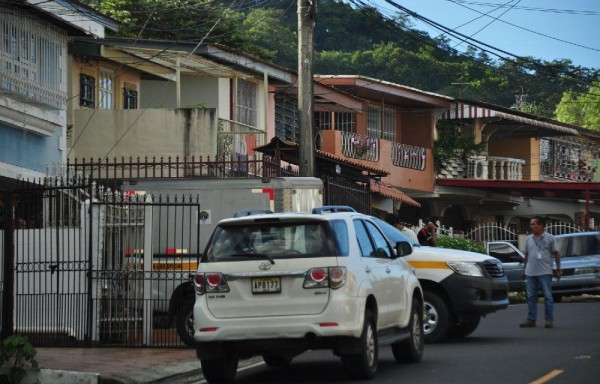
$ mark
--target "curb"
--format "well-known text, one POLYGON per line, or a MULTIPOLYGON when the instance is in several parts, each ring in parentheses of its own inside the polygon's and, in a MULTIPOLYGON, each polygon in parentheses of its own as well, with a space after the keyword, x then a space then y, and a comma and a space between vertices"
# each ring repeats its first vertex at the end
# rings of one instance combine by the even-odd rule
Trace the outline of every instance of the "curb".
MULTIPOLYGON (((173 384, 190 382, 191 380, 198 381, 204 378, 202 372, 199 359, 192 359, 179 362, 158 365, 154 367, 135 371, 124 374, 114 374, 100 375, 98 383, 101 384, 159 384, 166 383, 173 384)), ((262 358, 259 356, 248 359, 241 360, 238 369, 262 362, 262 358)))

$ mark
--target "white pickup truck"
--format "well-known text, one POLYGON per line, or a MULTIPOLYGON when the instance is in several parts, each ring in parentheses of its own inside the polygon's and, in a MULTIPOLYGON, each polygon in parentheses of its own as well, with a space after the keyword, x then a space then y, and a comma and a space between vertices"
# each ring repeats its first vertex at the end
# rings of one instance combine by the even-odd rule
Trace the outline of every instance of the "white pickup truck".
POLYGON ((419 245, 405 236, 398 230, 380 219, 374 219, 391 242, 408 241, 413 245, 413 252, 404 258, 415 268, 417 277, 424 291, 425 300, 424 305, 425 316, 424 323, 425 341, 430 342, 438 341, 447 336, 454 337, 463 337, 472 333, 479 324, 481 317, 499 310, 507 308, 509 304, 508 291, 508 281, 501 262, 497 259, 488 255, 466 251, 419 245))

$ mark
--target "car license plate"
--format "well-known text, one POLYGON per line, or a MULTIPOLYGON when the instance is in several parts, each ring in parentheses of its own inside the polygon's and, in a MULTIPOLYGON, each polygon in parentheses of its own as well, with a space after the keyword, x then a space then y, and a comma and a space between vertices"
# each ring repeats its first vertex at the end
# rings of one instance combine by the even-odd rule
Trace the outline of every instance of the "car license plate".
POLYGON ((252 294, 275 293, 281 293, 281 278, 277 276, 275 277, 260 277, 252 278, 252 294))

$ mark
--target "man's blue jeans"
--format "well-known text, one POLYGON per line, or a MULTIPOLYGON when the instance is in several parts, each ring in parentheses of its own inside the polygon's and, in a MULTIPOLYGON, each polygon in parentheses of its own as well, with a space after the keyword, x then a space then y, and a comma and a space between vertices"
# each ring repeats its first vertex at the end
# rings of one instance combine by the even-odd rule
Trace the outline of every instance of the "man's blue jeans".
POLYGON ((537 311, 538 291, 541 290, 544 296, 545 316, 545 320, 553 320, 553 313, 554 303, 551 286, 552 275, 544 275, 540 276, 526 276, 526 290, 528 309, 528 319, 533 320, 537 320, 537 311))

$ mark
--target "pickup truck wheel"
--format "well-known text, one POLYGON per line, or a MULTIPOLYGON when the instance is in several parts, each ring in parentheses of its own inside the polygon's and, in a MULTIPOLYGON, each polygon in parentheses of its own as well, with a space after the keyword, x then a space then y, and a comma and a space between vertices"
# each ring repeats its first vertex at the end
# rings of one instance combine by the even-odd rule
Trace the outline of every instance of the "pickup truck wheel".
POLYGON ((193 312, 194 300, 186 300, 181 306, 176 316, 176 329, 181 340, 188 346, 195 346, 194 331, 194 325, 193 312))
POLYGON ((403 362, 414 363, 418 362, 422 359, 424 348, 423 321, 423 310, 421 304, 417 301, 413 301, 409 326, 410 337, 406 340, 392 344, 392 350, 394 358, 398 362, 403 362))
POLYGON ((200 359, 201 363, 202 371, 204 377, 208 383, 225 383, 233 381, 236 375, 239 361, 239 355, 235 352, 228 352, 217 358, 205 359, 200 359))
POLYGON ((375 319, 371 311, 367 309, 365 312, 365 316, 362 333, 359 341, 361 350, 358 354, 342 355, 342 361, 348 376, 352 379, 369 379, 375 376, 378 365, 378 346, 377 331, 375 319))
POLYGON ((461 320, 455 324, 454 324, 453 328, 449 331, 449 336, 454 337, 465 337, 469 335, 475 331, 478 326, 480 322, 481 316, 473 316, 461 320))
POLYGON ((290 365, 293 359, 293 357, 289 355, 285 355, 265 354, 263 355, 263 359, 268 367, 286 367, 290 365))
POLYGON ((443 299, 436 293, 429 291, 425 291, 424 312, 424 326, 425 342, 430 343, 436 342, 445 337, 448 332, 450 324, 452 324, 451 318, 452 316, 444 299, 443 299))

